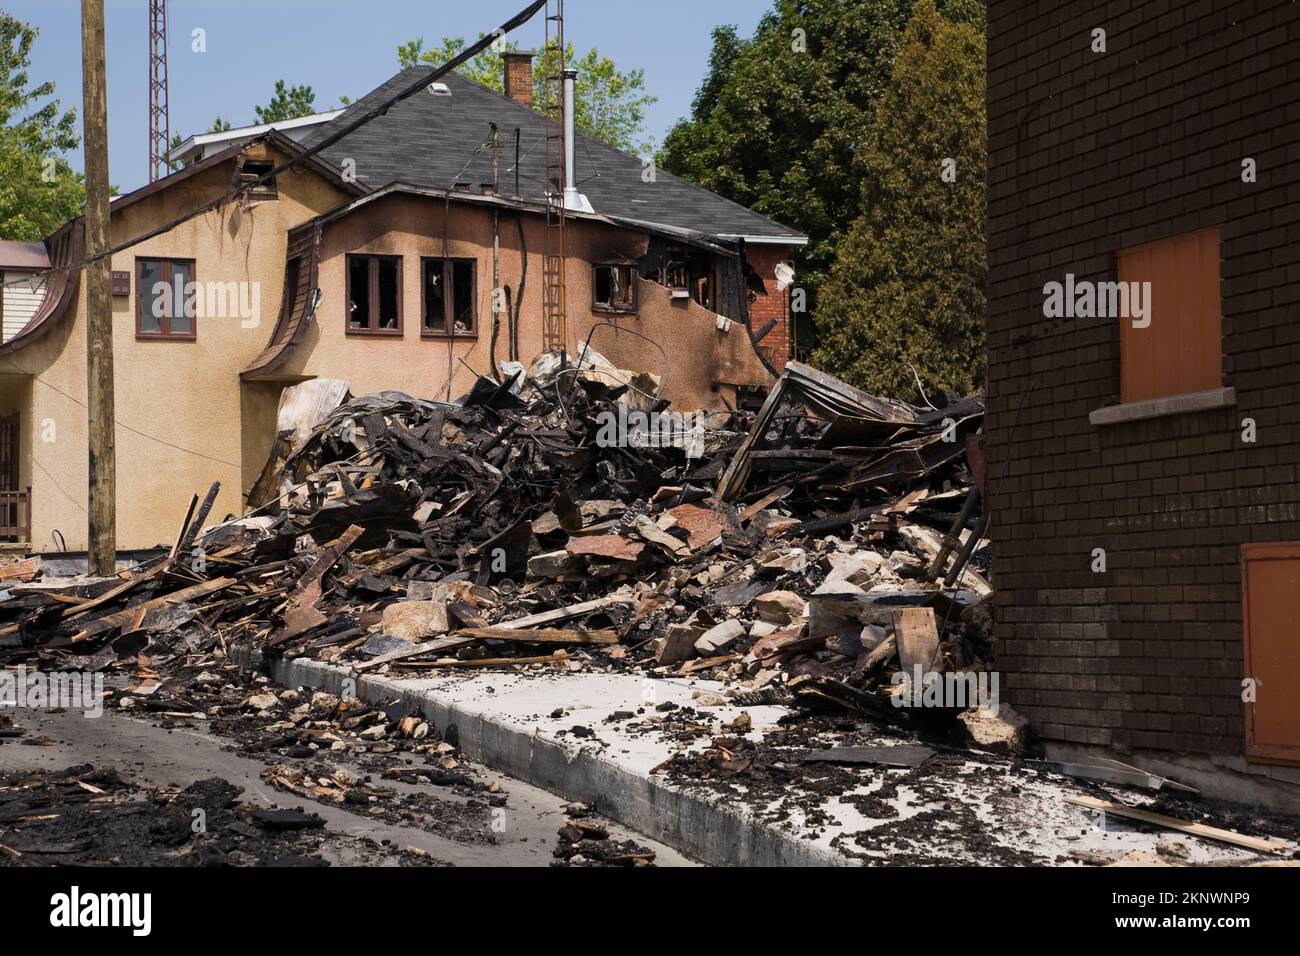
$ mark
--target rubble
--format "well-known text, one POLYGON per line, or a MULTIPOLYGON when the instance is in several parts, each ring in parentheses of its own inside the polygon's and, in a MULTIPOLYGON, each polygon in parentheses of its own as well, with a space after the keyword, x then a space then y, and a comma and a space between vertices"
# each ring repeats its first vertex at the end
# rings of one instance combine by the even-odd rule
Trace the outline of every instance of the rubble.
POLYGON ((600 669, 694 675, 724 681, 735 695, 774 689, 801 708, 837 710, 887 726, 908 724, 909 712, 897 706, 898 675, 913 671, 973 674, 991 667, 991 641, 978 612, 991 593, 977 479, 983 400, 965 397, 933 411, 870 396, 793 362, 760 409, 710 417, 702 442, 607 441, 612 423, 666 410, 647 382, 633 388, 601 365, 561 375, 552 355, 504 382, 484 379, 460 402, 445 405, 391 392, 352 399, 338 383, 309 383, 286 391, 275 450, 253 491, 254 511, 210 525, 206 520, 217 489, 193 499, 168 554, 110 581, 39 579, 40 567, 23 562, 0 592, 0 662, 93 670, 223 656, 232 644, 344 664, 357 673, 513 667, 542 672, 600 669))

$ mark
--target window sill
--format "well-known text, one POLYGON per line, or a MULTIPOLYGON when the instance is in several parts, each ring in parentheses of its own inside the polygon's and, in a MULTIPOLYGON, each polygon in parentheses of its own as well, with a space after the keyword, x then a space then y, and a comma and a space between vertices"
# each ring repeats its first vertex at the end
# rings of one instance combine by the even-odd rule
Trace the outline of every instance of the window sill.
POLYGON ((392 329, 374 330, 368 329, 348 328, 346 334, 351 337, 368 338, 388 338, 399 339, 404 337, 404 330, 400 329, 392 329))
POLYGON ((421 331, 421 340, 444 342, 451 341, 476 341, 479 337, 479 332, 477 330, 470 332, 458 333, 451 335, 445 333, 421 331))
POLYGON ((623 316, 637 317, 639 314, 639 309, 621 309, 599 304, 592 306, 592 312, 601 314, 623 316))
POLYGON ((137 332, 135 337, 137 341, 159 341, 163 342, 174 341, 184 342, 197 340, 197 334, 169 334, 147 333, 137 332))
POLYGON ((1095 426, 1105 426, 1236 406, 1236 393, 1234 387, 1216 389, 1101 408, 1089 414, 1090 423, 1095 426))

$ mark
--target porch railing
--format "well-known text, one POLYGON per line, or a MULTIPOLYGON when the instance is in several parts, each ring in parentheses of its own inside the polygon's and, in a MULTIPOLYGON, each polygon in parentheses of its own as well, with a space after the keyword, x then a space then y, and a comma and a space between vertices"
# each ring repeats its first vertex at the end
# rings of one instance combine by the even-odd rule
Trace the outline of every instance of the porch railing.
POLYGON ((0 491, 0 541, 31 543, 31 486, 24 491, 0 491))

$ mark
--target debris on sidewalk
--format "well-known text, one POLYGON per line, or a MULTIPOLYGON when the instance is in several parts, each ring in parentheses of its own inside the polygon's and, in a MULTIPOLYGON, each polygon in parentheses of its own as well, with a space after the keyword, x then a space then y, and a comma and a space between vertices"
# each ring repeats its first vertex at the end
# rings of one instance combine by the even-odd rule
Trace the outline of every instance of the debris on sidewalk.
POLYGON ((944 549, 987 562, 978 540, 967 442, 978 434, 984 404, 975 397, 932 412, 869 396, 793 362, 757 417, 741 411, 695 423, 702 457, 690 458, 678 432, 652 442, 610 430, 647 406, 644 392, 615 384, 599 370, 557 376, 550 356, 505 384, 484 379, 459 404, 437 404, 390 392, 353 399, 336 383, 310 383, 285 392, 277 445, 260 483, 273 497, 245 517, 206 522, 217 488, 191 502, 169 554, 115 580, 11 581, 0 595, 0 661, 96 670, 210 654, 235 644, 347 664, 359 672, 510 667, 562 672, 598 668, 721 678, 741 694, 798 681, 795 702, 880 717, 895 709, 889 695, 942 672, 972 674, 989 666, 991 648, 981 612, 989 590, 984 573, 936 560, 944 549), (952 588, 936 579, 958 571, 952 588))
POLYGON ((653 867, 656 855, 653 851, 630 840, 617 841, 611 835, 609 826, 594 816, 587 806, 575 803, 565 807, 567 821, 558 832, 559 842, 553 854, 555 858, 554 867, 653 867))
POLYGON ((356 863, 395 862, 406 867, 439 865, 431 857, 410 851, 381 848, 369 841, 325 830, 322 818, 297 808, 259 807, 241 800, 242 788, 216 777, 198 781, 182 789, 146 789, 112 769, 98 769, 87 764, 56 771, 0 772, 0 820, 4 823, 0 849, 0 867, 112 865, 191 866, 330 866, 331 858, 356 863))

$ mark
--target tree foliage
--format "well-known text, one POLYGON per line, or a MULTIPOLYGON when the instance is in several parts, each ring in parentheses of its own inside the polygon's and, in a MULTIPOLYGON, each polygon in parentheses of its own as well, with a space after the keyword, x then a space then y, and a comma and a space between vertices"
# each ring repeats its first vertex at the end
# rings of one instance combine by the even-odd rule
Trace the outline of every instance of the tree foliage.
MULTIPOLYGON (((716 28, 709 70, 695 99, 690 117, 677 124, 667 137, 659 160, 666 169, 803 232, 811 243, 794 257, 799 281, 813 310, 845 235, 864 209, 861 183, 867 172, 864 140, 874 121, 878 102, 889 85, 892 67, 916 0, 776 0, 751 39, 741 38, 733 26, 716 28)), ((950 19, 984 28, 983 0, 941 0, 941 9, 950 19)), ((800 329, 801 344, 810 338, 806 326, 800 329)))
POLYGON ((889 86, 880 100, 863 157, 863 211, 840 244, 838 257, 823 291, 817 318, 821 341, 813 362, 869 391, 916 399, 916 377, 933 400, 938 389, 967 393, 983 385, 986 257, 984 228, 986 151, 984 35, 969 24, 952 22, 939 14, 931 0, 919 0, 896 60, 889 86))
MULTIPOLYGON (((567 47, 567 64, 578 72, 575 94, 577 107, 575 121, 580 132, 620 150, 645 155, 652 153, 653 145, 646 139, 645 128, 646 109, 658 100, 646 93, 644 71, 638 68, 624 73, 611 58, 602 56, 595 46, 580 58, 570 43, 567 47)), ((512 41, 499 50, 488 48, 461 66, 458 71, 463 76, 499 93, 504 93, 504 51, 519 49, 512 41)), ((439 66, 461 54, 467 45, 463 37, 445 38, 437 49, 424 50, 422 37, 398 47, 399 64, 404 68, 420 64, 439 66)), ((558 93, 555 83, 547 83, 547 77, 559 75, 558 48, 548 46, 538 58, 534 70, 534 109, 543 110, 553 107, 558 93)))
POLYGON ((64 154, 78 147, 76 110, 61 111, 52 82, 30 86, 30 52, 39 32, 35 29, 0 10, 0 239, 35 242, 43 239, 84 210, 85 195, 83 178, 72 170, 64 154))
POLYGON ((285 80, 276 80, 274 95, 266 107, 258 106, 254 108, 260 125, 285 121, 310 115, 315 112, 315 94, 310 86, 299 86, 287 87, 285 80))

